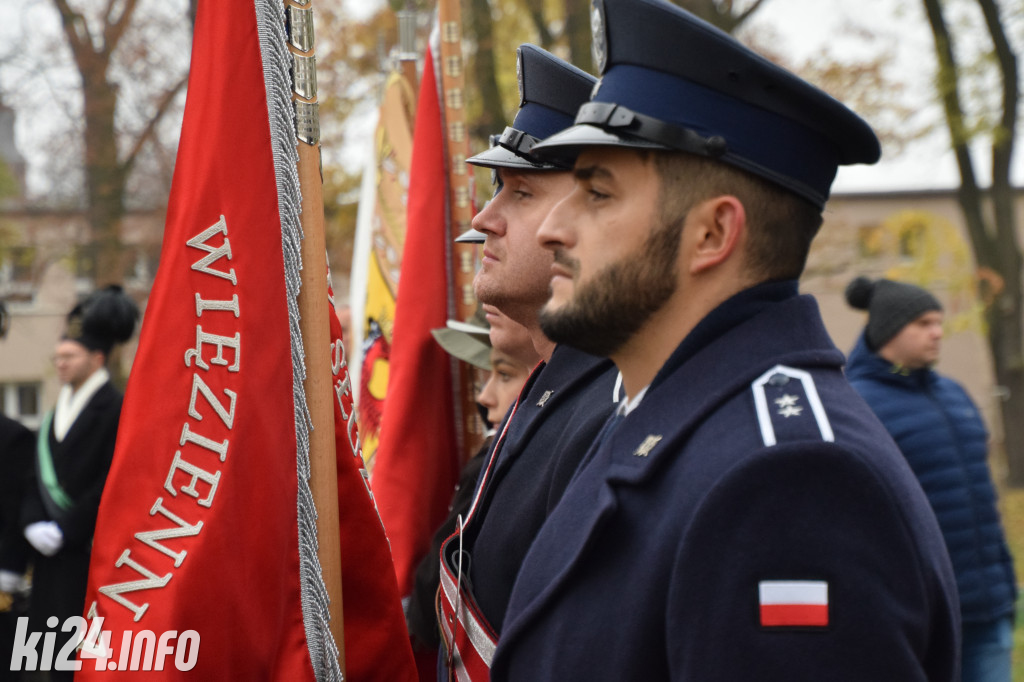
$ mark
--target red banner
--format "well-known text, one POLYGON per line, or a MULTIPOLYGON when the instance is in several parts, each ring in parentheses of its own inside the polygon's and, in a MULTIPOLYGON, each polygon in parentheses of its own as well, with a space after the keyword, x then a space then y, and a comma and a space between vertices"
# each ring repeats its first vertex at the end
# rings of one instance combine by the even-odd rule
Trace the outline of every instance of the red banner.
MULTIPOLYGON (((100 508, 85 606, 90 631, 77 679, 91 679, 102 670, 148 670, 146 679, 312 680, 315 667, 324 679, 338 679, 331 667, 329 631, 307 629, 317 601, 308 599, 304 624, 304 578, 311 562, 300 562, 297 422, 304 408, 293 368, 294 314, 290 315, 286 272, 294 273, 297 251, 285 225, 290 206, 288 142, 281 142, 281 119, 288 125, 290 84, 268 82, 289 57, 282 38, 267 54, 267 34, 283 26, 283 7, 272 0, 254 3, 199 2, 188 95, 159 268, 149 301, 123 408, 116 452, 100 508)), ((387 579, 388 553, 382 529, 349 444, 337 453, 343 558, 354 583, 343 595, 349 680, 414 680, 396 586, 387 579)), ((344 365, 336 362, 338 445, 349 443, 344 365)))
POLYGON ((358 682, 412 682, 418 680, 394 573, 390 569, 392 562, 382 523, 369 493, 360 445, 361 441, 354 410, 345 348, 342 342, 342 328, 331 302, 332 365, 334 373, 338 495, 342 561, 346 667, 348 679, 358 682))
POLYGON ((407 227, 396 307, 393 340, 390 353, 390 374, 372 480, 374 493, 390 540, 399 589, 404 596, 411 592, 415 567, 427 551, 432 534, 443 521, 459 471, 452 392, 452 360, 433 339, 430 329, 444 326, 448 316, 447 233, 445 214, 445 186, 444 141, 432 50, 427 50, 416 115, 408 198, 407 227))

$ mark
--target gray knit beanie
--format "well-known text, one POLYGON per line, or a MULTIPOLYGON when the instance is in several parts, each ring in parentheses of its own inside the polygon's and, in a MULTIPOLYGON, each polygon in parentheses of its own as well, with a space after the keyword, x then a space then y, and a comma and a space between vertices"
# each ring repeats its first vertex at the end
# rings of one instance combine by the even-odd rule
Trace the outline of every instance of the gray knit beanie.
POLYGON ((868 347, 873 351, 877 351, 896 335, 908 324, 928 311, 942 311, 942 306, 938 299, 925 289, 911 284, 882 279, 873 281, 861 275, 849 283, 845 292, 847 303, 854 308, 868 311, 869 317, 865 332, 868 347))

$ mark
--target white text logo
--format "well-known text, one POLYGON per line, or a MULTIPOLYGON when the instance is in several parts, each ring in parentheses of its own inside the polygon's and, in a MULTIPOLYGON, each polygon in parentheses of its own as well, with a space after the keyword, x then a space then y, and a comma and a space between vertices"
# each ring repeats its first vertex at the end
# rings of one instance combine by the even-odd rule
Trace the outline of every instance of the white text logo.
MULTIPOLYGON (((180 671, 188 671, 194 668, 197 662, 201 636, 194 630, 167 631, 159 635, 150 630, 123 631, 117 650, 111 648, 111 632, 101 630, 104 617, 95 617, 88 628, 86 620, 78 615, 67 619, 61 627, 61 631, 75 634, 55 653, 56 631, 28 633, 28 617, 18 618, 10 666, 10 671, 77 671, 82 669, 83 661, 75 659, 75 651, 81 646, 81 659, 95 659, 95 670, 128 671, 161 671, 171 666, 180 671)), ((60 621, 52 615, 47 621, 47 627, 55 628, 60 621)))

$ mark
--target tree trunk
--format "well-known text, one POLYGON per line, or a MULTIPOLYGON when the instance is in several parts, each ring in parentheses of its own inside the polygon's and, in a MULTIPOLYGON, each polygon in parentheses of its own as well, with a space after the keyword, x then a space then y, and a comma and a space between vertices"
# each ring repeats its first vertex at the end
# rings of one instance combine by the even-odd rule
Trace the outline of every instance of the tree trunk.
POLYGON ((125 167, 119 162, 115 120, 117 89, 107 78, 111 56, 135 6, 134 0, 125 4, 123 13, 118 21, 107 26, 100 47, 95 46, 84 16, 73 10, 65 0, 54 0, 61 17, 63 30, 82 80, 85 155, 86 213, 96 248, 96 285, 122 281, 124 273, 124 262, 120 231, 124 210, 125 167))
POLYGON ((486 140, 490 134, 501 133, 505 124, 505 116, 496 78, 496 69, 494 55, 495 45, 493 35, 493 26, 490 6, 488 0, 468 0, 468 32, 476 37, 476 53, 473 60, 474 66, 473 80, 479 89, 482 105, 482 109, 479 117, 472 127, 472 136, 486 140))
POLYGON ((85 167, 87 198, 87 215, 97 249, 96 256, 96 286, 122 282, 126 268, 120 230, 124 209, 125 171, 118 161, 116 135, 114 128, 114 110, 116 103, 116 90, 101 77, 86 83, 83 89, 85 110, 85 167))
POLYGON ((553 50, 554 38, 549 30, 544 17, 544 0, 525 0, 525 5, 538 34, 538 38, 539 46, 549 51, 553 50))
POLYGON ((1016 58, 1000 20, 998 6, 993 0, 978 0, 996 51, 996 59, 1002 80, 1002 115, 999 129, 993 133, 992 153, 993 157, 991 198, 993 219, 987 221, 982 208, 981 193, 974 173, 959 92, 959 76, 950 34, 942 14, 940 0, 922 0, 932 29, 939 66, 938 84, 948 127, 961 176, 958 198, 964 216, 977 265, 997 274, 999 281, 987 297, 986 318, 994 379, 1001 399, 1000 408, 1010 486, 1024 487, 1024 420, 1019 419, 1024 412, 1024 299, 1022 295, 1022 255, 1016 231, 1015 198, 1010 179, 1010 169, 1014 146, 1019 95, 1016 58))
POLYGON ((595 75, 592 56, 589 0, 565 0, 564 6, 565 14, 565 32, 569 50, 568 61, 582 70, 595 75))
POLYGON ((1017 103, 1019 99, 1019 76, 1016 57, 1000 19, 998 4, 993 0, 977 0, 991 36, 1002 78, 1003 111, 992 149, 992 167, 993 181, 992 194, 998 264, 998 271, 1004 278, 1003 287, 989 313, 990 342, 995 368, 996 380, 1001 390, 1005 445, 1010 474, 1010 485, 1024 488, 1024 421, 1019 418, 1024 412, 1024 301, 1022 297, 1022 255, 1016 232, 1015 198, 1011 180, 1011 169, 1017 123, 1017 103))

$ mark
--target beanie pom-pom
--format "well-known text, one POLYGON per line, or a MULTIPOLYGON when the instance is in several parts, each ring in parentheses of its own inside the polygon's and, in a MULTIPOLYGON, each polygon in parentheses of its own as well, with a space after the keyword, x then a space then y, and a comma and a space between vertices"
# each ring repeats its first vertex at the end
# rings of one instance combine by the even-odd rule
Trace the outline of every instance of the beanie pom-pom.
POLYGON ((848 303, 851 307, 862 310, 868 310, 874 290, 874 284, 868 277, 860 276, 849 283, 845 291, 845 296, 848 303))

